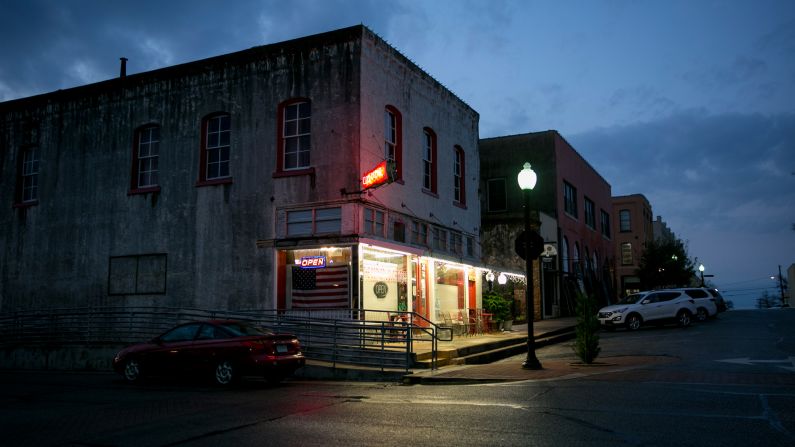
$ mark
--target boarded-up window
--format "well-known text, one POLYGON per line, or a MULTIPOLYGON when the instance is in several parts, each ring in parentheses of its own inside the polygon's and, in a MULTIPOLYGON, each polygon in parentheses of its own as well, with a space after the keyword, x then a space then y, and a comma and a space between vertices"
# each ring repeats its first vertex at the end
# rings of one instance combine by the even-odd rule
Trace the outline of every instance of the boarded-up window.
POLYGON ((166 294, 167 254, 147 254, 141 255, 111 257, 109 263, 109 276, 108 291, 109 295, 166 294))

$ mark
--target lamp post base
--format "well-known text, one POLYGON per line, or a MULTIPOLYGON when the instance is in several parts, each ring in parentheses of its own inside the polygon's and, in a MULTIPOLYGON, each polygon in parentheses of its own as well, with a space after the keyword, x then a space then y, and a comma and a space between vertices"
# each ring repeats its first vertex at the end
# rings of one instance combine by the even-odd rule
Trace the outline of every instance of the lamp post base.
POLYGON ((526 360, 522 363, 522 369, 533 370, 539 370, 543 369, 543 368, 539 360, 534 356, 528 356, 526 360))

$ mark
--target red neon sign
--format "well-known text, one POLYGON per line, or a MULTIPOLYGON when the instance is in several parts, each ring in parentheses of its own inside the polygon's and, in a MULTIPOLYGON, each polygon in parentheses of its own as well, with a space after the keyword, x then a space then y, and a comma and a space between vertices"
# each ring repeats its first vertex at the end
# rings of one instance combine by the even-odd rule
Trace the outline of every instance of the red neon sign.
POLYGON ((361 181, 363 189, 365 189, 380 185, 387 182, 389 178, 387 167, 387 161, 381 161, 375 168, 368 172, 363 176, 361 181))

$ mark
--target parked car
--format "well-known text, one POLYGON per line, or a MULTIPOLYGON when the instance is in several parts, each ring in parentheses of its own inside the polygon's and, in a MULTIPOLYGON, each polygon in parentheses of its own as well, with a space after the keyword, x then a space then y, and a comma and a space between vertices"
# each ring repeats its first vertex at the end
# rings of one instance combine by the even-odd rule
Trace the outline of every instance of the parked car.
POLYGON ((696 311, 696 319, 700 322, 706 321, 707 319, 716 317, 718 313, 718 307, 716 298, 705 288, 687 288, 682 289, 687 295, 694 299, 697 310, 696 311))
POLYGON ((617 304, 605 307, 599 310, 598 316, 601 326, 609 330, 619 327, 625 327, 629 330, 638 330, 643 324, 650 323, 662 324, 668 322, 673 322, 682 327, 688 327, 697 311, 694 299, 685 294, 682 290, 661 290, 659 291, 649 291, 632 294, 620 300, 617 304))
POLYGON ((244 321, 224 320, 209 320, 181 324, 147 342, 126 347, 113 358, 113 369, 129 382, 137 382, 147 376, 211 377, 217 385, 227 386, 246 375, 257 375, 273 382, 281 381, 306 363, 298 338, 290 334, 279 334, 244 321))
POLYGON ((716 300, 717 307, 719 312, 723 312, 727 310, 727 305, 724 299, 717 289, 713 288, 708 288, 706 289, 716 300))

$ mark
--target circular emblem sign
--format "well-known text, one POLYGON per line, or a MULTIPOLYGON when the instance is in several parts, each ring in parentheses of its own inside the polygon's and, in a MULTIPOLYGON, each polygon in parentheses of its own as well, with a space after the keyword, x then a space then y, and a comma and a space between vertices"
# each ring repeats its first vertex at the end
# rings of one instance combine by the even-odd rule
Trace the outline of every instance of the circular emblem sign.
POLYGON ((373 287, 373 291, 375 294, 377 298, 385 298, 387 294, 388 290, 388 286, 385 282, 381 281, 375 283, 373 287))

